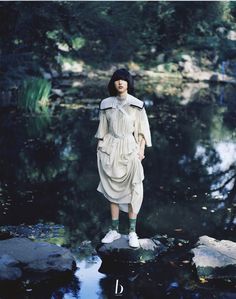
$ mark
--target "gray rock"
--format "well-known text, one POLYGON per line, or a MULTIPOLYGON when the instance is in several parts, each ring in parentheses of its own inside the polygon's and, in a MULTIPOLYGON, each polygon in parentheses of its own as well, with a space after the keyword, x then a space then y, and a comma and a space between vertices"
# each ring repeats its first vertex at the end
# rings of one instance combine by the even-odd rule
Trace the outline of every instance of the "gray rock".
POLYGON ((186 105, 187 104, 194 99, 194 97, 201 89, 205 89, 209 88, 209 84, 202 82, 198 82, 200 83, 188 83, 184 84, 181 93, 181 98, 182 98, 180 102, 182 105, 186 105))
POLYGON ((58 78, 60 76, 59 72, 54 69, 51 69, 50 71, 52 75, 53 78, 58 78))
POLYGON ((216 279, 236 279, 236 243, 228 240, 222 240, 220 241, 210 237, 206 236, 201 236, 195 248, 191 250, 194 255, 193 259, 193 263, 195 264, 197 271, 199 278, 216 279))
POLYGON ((236 79, 234 77, 223 74, 217 73, 213 73, 209 80, 215 82, 222 82, 227 83, 236 84, 236 79))
POLYGON ((227 29, 224 27, 219 27, 216 29, 216 33, 221 34, 219 35, 223 36, 227 33, 227 29))
POLYGON ((195 71, 191 70, 188 72, 184 71, 183 74, 183 78, 186 79, 191 80, 195 82, 207 81, 207 82, 211 81, 218 82, 223 82, 227 83, 236 84, 236 79, 231 76, 226 75, 211 71, 195 71))
POLYGON ((227 35, 227 39, 234 41, 236 41, 236 31, 230 30, 227 35))
POLYGON ((63 97, 64 96, 64 92, 60 89, 59 88, 57 89, 55 88, 51 90, 52 93, 60 97, 63 97))
POLYGON ((22 276, 22 272, 19 267, 20 267, 20 262, 13 258, 13 257, 6 254, 2 254, 4 255, 0 256, 0 281, 14 281, 20 279, 22 276))
POLYGON ((191 56, 187 54, 182 54, 181 57, 183 61, 187 61, 191 62, 192 60, 191 56))
POLYGON ((163 64, 165 60, 165 54, 164 53, 160 53, 156 58, 157 65, 158 64, 163 64))
POLYGON ((161 72, 166 72, 165 65, 163 64, 159 64, 157 67, 157 71, 163 73, 161 72))
POLYGON ((112 262, 127 263, 143 263, 155 260, 159 254, 167 250, 167 247, 157 240, 147 239, 139 239, 140 247, 138 248, 133 248, 129 246, 128 241, 128 235, 121 235, 120 239, 116 240, 109 244, 104 244, 97 248, 98 255, 104 260, 108 260, 109 258, 112 262))
POLYGON ((201 71, 198 66, 197 66, 191 61, 188 60, 183 62, 181 60, 179 63, 179 67, 180 65, 183 69, 184 74, 185 73, 189 73, 194 74, 195 72, 199 72, 201 71))
POLYGON ((0 280, 14 280, 20 278, 40 282, 41 280, 45 280, 71 273, 75 270, 75 260, 69 250, 62 247, 44 242, 34 242, 24 238, 14 238, 6 240, 0 241, 0 280))

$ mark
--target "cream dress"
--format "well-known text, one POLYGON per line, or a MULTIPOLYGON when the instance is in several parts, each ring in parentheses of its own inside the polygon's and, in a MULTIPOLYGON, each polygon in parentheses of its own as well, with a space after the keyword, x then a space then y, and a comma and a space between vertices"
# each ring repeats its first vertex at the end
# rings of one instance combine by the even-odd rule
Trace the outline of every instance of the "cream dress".
POLYGON ((138 157, 139 146, 138 143, 139 135, 143 136, 148 147, 152 146, 149 124, 145 109, 143 106, 143 102, 128 93, 125 99, 118 97, 110 97, 102 100, 100 106, 99 125, 95 137, 99 139, 97 154, 97 162, 100 181, 97 190, 100 192, 111 202, 117 203, 122 211, 128 212, 128 204, 131 204, 133 212, 138 214, 143 200, 143 183, 144 175, 142 163, 138 157))

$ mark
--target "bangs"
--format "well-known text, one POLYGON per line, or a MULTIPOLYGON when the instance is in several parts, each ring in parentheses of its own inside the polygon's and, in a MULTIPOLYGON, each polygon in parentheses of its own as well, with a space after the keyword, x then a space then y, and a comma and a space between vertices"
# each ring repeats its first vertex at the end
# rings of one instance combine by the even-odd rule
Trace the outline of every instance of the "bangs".
POLYGON ((113 81, 121 80, 125 80, 125 81, 129 82, 129 75, 123 72, 118 72, 116 73, 115 73, 112 79, 113 79, 113 81))
POLYGON ((115 89, 114 82, 120 79, 128 82, 128 93, 133 94, 134 94, 134 84, 132 76, 129 72, 129 71, 123 68, 124 69, 119 69, 114 72, 112 76, 108 85, 108 88, 110 95, 115 95, 117 94, 117 90, 115 89))

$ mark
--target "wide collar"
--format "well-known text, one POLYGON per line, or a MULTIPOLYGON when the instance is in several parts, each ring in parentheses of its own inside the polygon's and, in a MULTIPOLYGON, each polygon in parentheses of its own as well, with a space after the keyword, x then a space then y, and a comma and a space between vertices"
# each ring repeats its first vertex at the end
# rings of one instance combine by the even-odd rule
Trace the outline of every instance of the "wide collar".
POLYGON ((144 106, 144 102, 135 97, 130 94, 127 94, 126 100, 124 100, 124 102, 118 100, 116 96, 109 97, 102 100, 100 104, 100 109, 103 110, 109 109, 112 108, 118 108, 118 106, 124 107, 122 106, 128 105, 142 109, 144 106))

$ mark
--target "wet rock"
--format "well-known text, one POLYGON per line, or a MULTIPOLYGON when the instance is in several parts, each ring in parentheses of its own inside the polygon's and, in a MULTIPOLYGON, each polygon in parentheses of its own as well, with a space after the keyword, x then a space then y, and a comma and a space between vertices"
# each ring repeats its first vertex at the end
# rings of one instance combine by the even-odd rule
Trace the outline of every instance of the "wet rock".
POLYGON ((114 262, 124 263, 128 264, 137 263, 143 263, 153 261, 157 258, 159 254, 167 250, 167 247, 163 245, 160 241, 156 240, 148 239, 139 239, 140 247, 138 248, 133 248, 129 246, 128 241, 128 235, 122 235, 120 239, 116 240, 109 244, 104 244, 97 248, 98 255, 104 260, 110 260, 114 262))
POLYGON ((193 100, 195 95, 202 89, 206 89, 209 88, 209 84, 202 82, 198 82, 200 83, 188 83, 184 84, 181 93, 181 98, 182 98, 180 102, 182 105, 186 105, 187 104, 192 100, 193 100))
POLYGON ((197 246, 190 251, 194 254, 193 261, 194 265, 195 264, 199 278, 216 279, 236 279, 236 243, 228 240, 222 240, 220 241, 210 237, 206 236, 201 236, 197 242, 197 246))
POLYGON ((158 70, 156 71, 162 73, 167 72, 174 73, 178 71, 178 64, 169 62, 170 63, 159 64, 156 69, 158 70))
POLYGON ((196 70, 195 72, 190 70, 189 72, 183 72, 183 78, 187 80, 191 80, 194 82, 202 82, 200 81, 207 82, 209 81, 214 82, 218 82, 227 83, 236 84, 236 80, 234 77, 218 73, 211 71, 198 71, 196 70))
POLYGON ((58 71, 52 68, 51 67, 50 71, 52 75, 53 78, 58 78, 60 75, 58 71))
POLYGON ((0 281, 14 281, 20 279, 22 276, 22 272, 20 268, 20 264, 19 261, 18 261, 11 256, 6 254, 2 254, 4 255, 0 256, 0 281))
POLYGON ((48 80, 51 80, 52 79, 52 75, 49 73, 43 70, 42 69, 41 74, 43 77, 44 78, 48 80))
POLYGON ((11 233, 6 231, 1 231, 0 229, 0 240, 3 240, 8 239, 12 237, 12 234, 11 233))
POLYGON ((223 37, 223 35, 224 37, 227 32, 227 28, 223 27, 219 27, 216 29, 216 33, 223 37))
POLYGON ((189 245, 189 240, 183 239, 178 238, 170 237, 167 235, 161 235, 157 234, 151 239, 155 242, 159 242, 165 246, 166 247, 166 251, 173 250, 177 250, 179 248, 183 248, 189 245))
POLYGON ((0 281, 9 280, 14 280, 18 279, 27 280, 33 283, 37 283, 43 281, 61 277, 71 275, 75 269, 75 260, 69 250, 55 245, 44 242, 34 242, 25 238, 13 238, 6 240, 0 241, 0 281))
POLYGON ((223 74, 218 73, 214 73, 210 78, 210 81, 213 82, 218 82, 229 83, 236 84, 236 79, 234 77, 223 74))
POLYGON ((236 41, 236 31, 230 30, 227 35, 227 39, 234 41, 236 41))
POLYGON ((184 74, 184 78, 186 79, 190 79, 196 82, 203 81, 209 81, 211 78, 213 74, 214 76, 214 72, 208 71, 198 71, 194 72, 194 70, 189 70, 189 72, 185 72, 184 74))
POLYGON ((59 89, 54 88, 56 89, 52 89, 51 92, 55 95, 60 96, 58 97, 63 97, 64 95, 64 93, 61 89, 57 88, 59 89))
POLYGON ((191 62, 192 60, 191 56, 187 54, 182 54, 181 57, 183 61, 187 61, 191 62))
POLYGON ((165 61, 165 54, 164 53, 160 53, 156 58, 156 63, 159 64, 163 64, 165 61))
POLYGON ((157 67, 157 71, 161 73, 167 71, 165 69, 165 65, 163 64, 159 64, 157 67))

